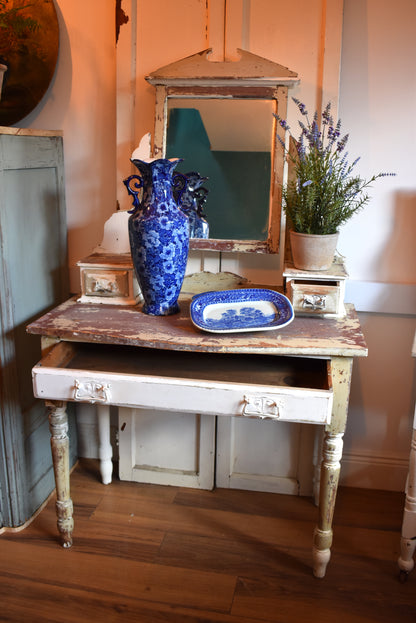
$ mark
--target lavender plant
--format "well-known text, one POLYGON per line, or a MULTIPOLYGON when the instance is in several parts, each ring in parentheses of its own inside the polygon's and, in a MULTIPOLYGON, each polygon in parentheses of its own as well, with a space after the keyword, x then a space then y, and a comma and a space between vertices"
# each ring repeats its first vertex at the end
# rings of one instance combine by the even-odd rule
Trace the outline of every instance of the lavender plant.
POLYGON ((360 159, 359 156, 350 164, 346 150, 349 134, 341 135, 341 120, 337 121, 335 125, 331 114, 331 103, 327 104, 322 114, 320 128, 318 122, 318 115, 316 111, 311 122, 305 105, 296 98, 292 98, 304 118, 298 121, 301 130, 298 141, 293 137, 288 123, 278 115, 274 115, 282 128, 289 132, 292 148, 287 149, 280 136, 276 135, 287 157, 293 164, 292 175, 283 190, 283 206, 295 232, 310 234, 334 234, 347 221, 367 204, 369 197, 366 191, 376 179, 395 174, 387 173, 379 173, 366 180, 355 173, 355 168, 360 159))

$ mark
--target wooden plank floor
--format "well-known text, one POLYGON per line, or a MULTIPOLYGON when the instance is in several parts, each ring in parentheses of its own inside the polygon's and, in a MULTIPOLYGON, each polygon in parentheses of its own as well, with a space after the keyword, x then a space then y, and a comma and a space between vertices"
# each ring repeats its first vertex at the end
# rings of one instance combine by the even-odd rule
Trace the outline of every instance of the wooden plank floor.
POLYGON ((311 573, 311 546, 317 511, 309 498, 219 489, 212 492, 115 481, 111 486, 99 483, 97 462, 83 460, 74 471, 71 480, 75 514, 74 546, 67 551, 58 546, 54 505, 54 498, 27 528, 19 532, 5 532, 0 537, 0 620, 13 623, 62 622, 209 623, 317 623, 416 623, 416 570, 403 585, 398 580, 397 560, 404 498, 398 493, 343 488, 338 493, 333 551, 326 577, 319 581, 311 573))

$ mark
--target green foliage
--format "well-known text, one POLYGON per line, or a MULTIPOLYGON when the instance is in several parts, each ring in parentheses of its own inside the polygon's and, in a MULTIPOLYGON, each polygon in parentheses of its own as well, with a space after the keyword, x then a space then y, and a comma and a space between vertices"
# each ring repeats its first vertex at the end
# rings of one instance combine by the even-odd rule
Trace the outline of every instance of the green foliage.
POLYGON ((294 230, 300 233, 313 234, 335 234, 341 226, 366 205, 369 200, 366 190, 377 178, 392 174, 380 173, 366 181, 353 172, 359 158, 350 164, 344 151, 348 140, 348 134, 340 138, 341 121, 334 126, 328 103, 321 117, 321 128, 318 127, 318 116, 316 112, 311 123, 306 108, 299 100, 293 99, 306 122, 299 121, 301 132, 297 141, 292 137, 288 124, 276 114, 279 125, 289 132, 294 149, 287 152, 285 145, 278 136, 281 144, 293 166, 292 174, 288 183, 283 189, 284 208, 294 230))

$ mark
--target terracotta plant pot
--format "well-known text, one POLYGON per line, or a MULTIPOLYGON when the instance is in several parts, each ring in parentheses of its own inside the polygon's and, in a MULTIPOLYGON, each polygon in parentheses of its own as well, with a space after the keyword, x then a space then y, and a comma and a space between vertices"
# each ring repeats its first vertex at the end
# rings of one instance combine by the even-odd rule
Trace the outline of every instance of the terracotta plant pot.
POLYGON ((328 270, 331 266, 333 262, 339 234, 320 235, 306 234, 290 231, 290 240, 292 253, 292 257, 295 268, 303 270, 314 271, 321 271, 328 270))

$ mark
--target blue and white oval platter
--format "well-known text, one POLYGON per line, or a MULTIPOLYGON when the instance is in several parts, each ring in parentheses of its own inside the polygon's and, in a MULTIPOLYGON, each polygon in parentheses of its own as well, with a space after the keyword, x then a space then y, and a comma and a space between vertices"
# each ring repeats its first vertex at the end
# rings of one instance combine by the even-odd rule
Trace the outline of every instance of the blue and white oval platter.
POLYGON ((293 306, 287 297, 273 290, 256 288, 242 289, 207 292, 195 295, 192 299, 190 307, 190 314, 193 324, 200 329, 208 332, 221 333, 260 331, 280 329, 292 322, 294 318, 293 306))

